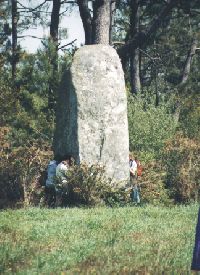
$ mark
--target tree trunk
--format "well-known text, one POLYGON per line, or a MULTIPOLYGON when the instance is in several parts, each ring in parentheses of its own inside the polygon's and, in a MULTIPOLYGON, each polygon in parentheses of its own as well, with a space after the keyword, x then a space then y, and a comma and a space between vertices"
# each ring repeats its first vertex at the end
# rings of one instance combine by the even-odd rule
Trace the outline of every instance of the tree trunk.
POLYGON ((112 42, 112 28, 114 24, 114 16, 113 16, 115 12, 116 8, 116 2, 115 0, 111 0, 110 5, 110 20, 109 35, 109 43, 111 46, 112 42))
POLYGON ((88 0, 77 0, 77 1, 79 8, 80 15, 82 20, 83 26, 85 33, 85 44, 88 45, 92 44, 92 20, 89 8, 88 7, 88 0))
POLYGON ((16 70, 18 57, 17 52, 17 20, 18 22, 17 13, 17 0, 12 0, 12 78, 14 82, 16 78, 16 70))
POLYGON ((50 31, 51 43, 53 43, 53 50, 49 53, 51 54, 50 58, 50 62, 52 67, 52 75, 49 81, 49 88, 48 101, 48 105, 49 111, 51 111, 55 109, 55 96, 57 91, 58 83, 58 39, 59 21, 59 17, 61 4, 61 0, 53 0, 53 4, 51 16, 50 31))
POLYGON ((93 29, 93 44, 109 44, 111 17, 111 0, 96 0, 93 4, 93 21, 92 25, 93 29))
POLYGON ((110 44, 111 40, 112 20, 112 15, 115 8, 115 0, 97 0, 93 1, 93 18, 91 15, 88 5, 89 0, 77 0, 82 21, 85 33, 85 43, 86 45, 93 44, 110 44))
POLYGON ((185 64, 181 79, 180 85, 181 83, 181 85, 186 83, 188 79, 190 73, 191 67, 191 65, 192 59, 195 54, 197 46, 197 40, 195 37, 192 42, 191 47, 188 53, 185 64))
MULTIPOLYGON (((138 46, 137 48, 130 49, 130 74, 131 90, 132 94, 137 94, 140 90, 141 86, 140 79, 140 51, 138 46)), ((139 7, 139 0, 132 0, 130 6, 131 10, 130 19, 130 32, 131 38, 132 38, 139 33, 139 18, 140 14, 139 7)))
POLYGON ((61 4, 61 0, 53 0, 53 6, 51 16, 50 31, 50 35, 52 39, 56 46, 56 51, 58 48, 58 34, 59 20, 59 16, 61 4))
POLYGON ((132 94, 136 94, 140 91, 141 87, 140 76, 140 68, 139 64, 140 58, 140 53, 139 48, 132 50, 132 52, 130 58, 130 76, 131 88, 131 92, 132 94))

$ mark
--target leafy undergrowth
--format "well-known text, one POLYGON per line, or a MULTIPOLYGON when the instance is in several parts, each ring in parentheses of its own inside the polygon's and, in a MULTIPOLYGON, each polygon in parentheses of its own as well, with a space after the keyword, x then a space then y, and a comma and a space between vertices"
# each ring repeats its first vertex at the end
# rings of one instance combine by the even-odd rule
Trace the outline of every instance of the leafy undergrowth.
POLYGON ((86 209, 80 208, 58 209, 46 209, 32 208, 16 210, 8 210, 0 212, 0 273, 11 274, 190 274, 190 269, 198 207, 197 205, 191 205, 189 206, 178 206, 169 208, 148 206, 142 207, 104 208, 98 208, 86 209))

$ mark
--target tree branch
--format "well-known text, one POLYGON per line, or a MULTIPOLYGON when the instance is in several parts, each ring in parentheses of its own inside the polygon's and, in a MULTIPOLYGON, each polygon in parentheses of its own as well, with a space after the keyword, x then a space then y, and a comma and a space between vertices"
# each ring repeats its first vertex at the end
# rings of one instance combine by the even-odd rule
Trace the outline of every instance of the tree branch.
POLYGON ((139 51, 149 58, 156 66, 155 60, 159 60, 161 59, 157 57, 153 57, 151 56, 143 50, 141 49, 139 49, 139 51))
POLYGON ((27 37, 34 38, 42 40, 45 38, 36 37, 38 36, 28 35, 23 35, 21 36, 17 36, 17 38, 20 38, 18 39, 27 37))
MULTIPOLYGON (((31 13, 34 11, 30 10, 26 10, 23 8, 18 8, 19 11, 20 9, 20 13, 31 13)), ((51 14, 51 12, 45 11, 40 10, 39 13, 50 14, 51 14)))
POLYGON ((77 39, 75 39, 69 43, 62 46, 57 49, 60 50, 61 50, 66 47, 73 44, 76 40, 77 42, 77 39))
POLYGON ((18 4, 25 9, 27 9, 32 12, 33 11, 35 11, 41 7, 47 2, 51 2, 51 0, 44 0, 43 2, 34 8, 30 8, 25 6, 18 1, 18 4))
POLYGON ((63 4, 75 4, 77 2, 73 1, 69 1, 65 0, 61 2, 61 6, 63 4))
POLYGON ((59 16, 63 15, 64 13, 68 11, 68 9, 67 7, 64 11, 59 14, 59 16))

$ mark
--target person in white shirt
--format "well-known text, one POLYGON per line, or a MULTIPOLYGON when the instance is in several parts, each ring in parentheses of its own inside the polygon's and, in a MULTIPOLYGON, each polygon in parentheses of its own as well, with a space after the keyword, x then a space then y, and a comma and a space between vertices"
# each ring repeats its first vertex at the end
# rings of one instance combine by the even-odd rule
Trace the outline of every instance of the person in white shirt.
POLYGON ((130 156, 129 158, 130 172, 130 176, 133 177, 137 177, 137 164, 133 156, 130 156))
POLYGON ((66 172, 68 171, 70 164, 70 163, 69 159, 67 159, 62 161, 57 165, 56 170, 56 177, 57 177, 62 181, 60 182, 65 183, 67 182, 66 177, 66 172))
POLYGON ((63 205, 64 202, 69 194, 70 188, 67 183, 67 172, 68 170, 71 165, 71 157, 67 157, 59 163, 56 168, 56 177, 58 178, 59 182, 56 186, 56 206, 60 206, 63 205))
POLYGON ((140 199, 139 188, 137 182, 137 167, 138 169, 136 159, 131 155, 129 155, 129 159, 130 173, 130 182, 132 189, 132 195, 131 193, 132 200, 138 204, 140 203, 140 199))

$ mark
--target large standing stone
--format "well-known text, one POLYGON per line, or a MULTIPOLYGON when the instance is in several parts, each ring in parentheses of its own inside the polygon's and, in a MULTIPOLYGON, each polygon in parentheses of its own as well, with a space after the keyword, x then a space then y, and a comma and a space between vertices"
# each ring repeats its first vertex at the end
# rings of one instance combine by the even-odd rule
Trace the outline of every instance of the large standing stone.
POLYGON ((122 67, 118 56, 116 52, 112 47, 103 45, 92 45, 80 48, 75 54, 71 69, 63 78, 60 90, 60 94, 58 100, 57 121, 54 142, 54 149, 55 155, 63 156, 67 154, 73 156, 78 163, 84 161, 88 163, 101 163, 105 165, 106 172, 107 176, 118 182, 126 183, 129 178, 129 165, 128 160, 129 152, 127 110, 127 102, 124 78, 122 67))

